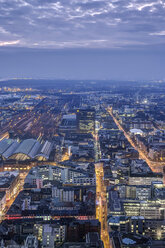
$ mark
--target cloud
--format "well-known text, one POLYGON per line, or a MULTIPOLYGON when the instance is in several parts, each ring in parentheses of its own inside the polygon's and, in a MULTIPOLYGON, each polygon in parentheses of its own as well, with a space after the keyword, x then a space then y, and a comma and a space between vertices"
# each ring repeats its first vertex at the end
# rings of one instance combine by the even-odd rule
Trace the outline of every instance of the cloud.
POLYGON ((150 33, 150 35, 161 36, 165 36, 165 30, 162 31, 154 33, 150 33))
POLYGON ((43 48, 48 47, 54 48, 69 47, 105 47, 109 48, 114 46, 119 47, 130 46, 136 44, 141 44, 152 45, 162 43, 164 42, 160 36, 164 36, 164 31, 159 30, 165 30, 165 4, 163 0, 106 0, 32 0, 0 0, 0 36, 1 40, 14 40, 18 39, 19 43, 11 44, 14 46, 39 47, 43 48))
POLYGON ((140 11, 141 11, 146 8, 152 7, 156 5, 159 5, 160 3, 160 1, 156 2, 158 1, 153 2, 143 3, 137 3, 136 1, 134 2, 130 2, 130 4, 126 7, 129 9, 134 9, 140 11))
POLYGON ((0 33, 3 34, 9 34, 8 30, 7 32, 3 27, 0 27, 0 33))
POLYGON ((0 41, 0 46, 7 46, 19 44, 21 42, 19 40, 15 40, 13 41, 0 41))

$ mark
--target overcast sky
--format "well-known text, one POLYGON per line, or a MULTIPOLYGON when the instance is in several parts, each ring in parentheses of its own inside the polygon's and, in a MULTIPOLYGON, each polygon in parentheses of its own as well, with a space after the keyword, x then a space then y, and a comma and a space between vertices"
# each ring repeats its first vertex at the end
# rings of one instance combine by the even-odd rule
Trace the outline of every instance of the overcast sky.
POLYGON ((0 77, 25 77, 77 78, 114 79, 165 79, 165 0, 159 0, 77 0, 62 0, 58 1, 52 0, 0 0, 0 77))

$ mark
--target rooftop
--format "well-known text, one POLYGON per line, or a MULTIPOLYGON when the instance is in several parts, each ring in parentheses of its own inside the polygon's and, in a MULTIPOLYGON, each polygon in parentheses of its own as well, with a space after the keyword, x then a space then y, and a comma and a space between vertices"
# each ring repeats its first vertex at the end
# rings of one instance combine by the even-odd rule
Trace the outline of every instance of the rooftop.
POLYGON ((2 139, 4 140, 0 141, 0 156, 1 154, 4 159, 14 159, 19 160, 32 159, 40 157, 43 157, 44 159, 48 159, 50 154, 52 150, 53 145, 52 143, 47 141, 42 144, 37 140, 33 139, 28 139, 24 140, 20 143, 19 144, 16 140, 8 139, 2 139))

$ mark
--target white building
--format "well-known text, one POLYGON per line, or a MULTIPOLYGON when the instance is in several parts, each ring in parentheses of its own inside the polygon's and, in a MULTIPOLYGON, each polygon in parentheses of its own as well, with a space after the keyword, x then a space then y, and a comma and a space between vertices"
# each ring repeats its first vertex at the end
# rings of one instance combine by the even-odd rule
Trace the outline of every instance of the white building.
POLYGON ((38 248, 38 241, 36 237, 32 235, 28 235, 25 242, 24 248, 38 248))
POLYGON ((63 188, 53 187, 52 190, 52 197, 59 198, 57 199, 61 202, 74 202, 74 190, 70 190, 70 189, 68 190, 63 188))
POLYGON ((64 241, 65 239, 66 227, 64 226, 57 225, 53 225, 45 224, 47 225, 43 225, 42 234, 42 247, 45 248, 50 248, 55 247, 56 242, 57 243, 60 243, 64 241))
POLYGON ((155 177, 153 173, 153 176, 130 176, 128 182, 129 185, 152 185, 150 184, 154 181, 162 181, 163 183, 163 177, 161 176, 155 177))
POLYGON ((75 177, 73 180, 73 184, 75 184, 79 186, 88 185, 90 185, 95 186, 96 184, 96 178, 94 177, 83 177, 85 176, 82 177, 78 176, 80 177, 75 177))

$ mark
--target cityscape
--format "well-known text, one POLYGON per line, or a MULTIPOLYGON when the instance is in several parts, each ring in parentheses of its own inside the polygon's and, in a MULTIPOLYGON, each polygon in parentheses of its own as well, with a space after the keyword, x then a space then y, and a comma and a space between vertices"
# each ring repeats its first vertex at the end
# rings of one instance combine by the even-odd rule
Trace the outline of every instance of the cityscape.
POLYGON ((165 248, 165 0, 0 0, 0 248, 165 248))
POLYGON ((165 104, 165 82, 126 82, 123 88, 123 82, 92 81, 69 81, 47 81, 47 90, 39 84, 38 80, 26 79, 19 80, 14 79, 3 82, 0 92, 0 126, 1 130, 0 135, 0 239, 1 247, 51 247, 103 247, 107 248, 130 247, 165 247, 165 104), (28 88, 23 88, 23 82, 27 80, 28 88))

